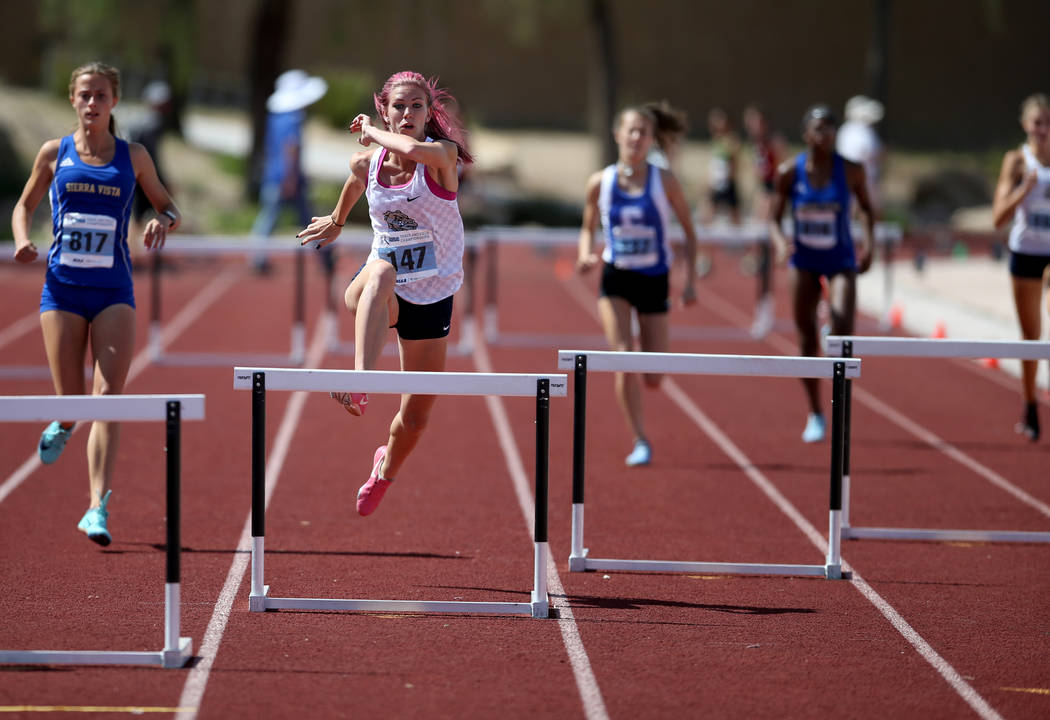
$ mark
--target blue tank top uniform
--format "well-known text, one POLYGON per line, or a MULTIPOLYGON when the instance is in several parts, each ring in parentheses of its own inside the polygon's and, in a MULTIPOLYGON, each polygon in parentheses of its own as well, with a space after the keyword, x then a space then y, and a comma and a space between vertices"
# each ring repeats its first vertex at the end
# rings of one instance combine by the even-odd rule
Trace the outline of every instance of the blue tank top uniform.
POLYGON ((621 270, 628 270, 651 276, 666 275, 670 267, 670 251, 667 234, 668 218, 671 211, 663 186, 659 168, 649 164, 645 191, 638 195, 629 195, 620 189, 617 180, 617 167, 612 165, 604 170, 599 193, 599 209, 605 237, 605 245, 602 256, 603 261, 621 270))
POLYGON ((54 178, 49 193, 52 212, 53 240, 48 253, 47 275, 41 302, 41 311, 56 309, 79 313, 90 319, 107 306, 117 303, 134 305, 131 257, 126 241, 136 182, 127 141, 116 139, 113 160, 102 166, 89 165, 79 158, 72 135, 61 139, 54 178))
POLYGON ((821 188, 811 187, 806 170, 807 153, 803 152, 797 157, 794 182, 791 195, 793 224, 794 252, 790 260, 792 266, 798 269, 828 276, 842 272, 856 270, 855 251, 850 229, 850 207, 851 193, 846 179, 845 160, 838 153, 833 154, 831 180, 821 188))

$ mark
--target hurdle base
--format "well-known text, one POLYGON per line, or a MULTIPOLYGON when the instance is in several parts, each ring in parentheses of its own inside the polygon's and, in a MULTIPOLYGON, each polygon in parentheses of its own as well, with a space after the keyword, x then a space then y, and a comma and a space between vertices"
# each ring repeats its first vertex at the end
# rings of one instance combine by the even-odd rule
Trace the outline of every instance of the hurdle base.
POLYGON ((825 574, 826 579, 843 579, 843 573, 840 564, 825 564, 825 574))
POLYGON ((531 593, 531 617, 539 619, 547 619, 550 615, 549 598, 544 594, 539 596, 535 590, 531 593))
POLYGON ((192 656, 192 640, 188 637, 179 637, 179 648, 154 652, 114 651, 0 651, 0 664, 80 665, 115 665, 160 666, 164 668, 183 668, 192 656))
POLYGON ((901 540, 933 541, 990 542, 1046 543, 1050 542, 1050 532, 1020 531, 999 531, 940 529, 861 527, 843 527, 841 536, 846 539, 901 540))
POLYGON ((827 577, 827 565, 817 565, 700 562, 581 558, 585 570, 621 570, 643 572, 662 572, 667 573, 686 572, 743 575, 792 575, 822 577, 827 577))
POLYGON ((587 565, 587 557, 589 553, 589 548, 584 548, 581 555, 570 555, 568 565, 570 572, 584 572, 588 570, 587 565))
POLYGON ((258 599, 264 610, 305 610, 410 613, 448 613, 522 615, 537 617, 547 617, 546 599, 520 603, 510 602, 423 601, 320 598, 281 598, 261 596, 258 599))
POLYGON ((177 649, 166 649, 161 651, 162 659, 162 664, 164 668, 179 668, 183 667, 188 663, 192 656, 192 640, 188 637, 180 637, 177 649))
POLYGON ((253 594, 249 596, 249 608, 251 612, 264 612, 267 608, 267 602, 269 590, 269 585, 265 585, 263 588, 262 594, 253 594))

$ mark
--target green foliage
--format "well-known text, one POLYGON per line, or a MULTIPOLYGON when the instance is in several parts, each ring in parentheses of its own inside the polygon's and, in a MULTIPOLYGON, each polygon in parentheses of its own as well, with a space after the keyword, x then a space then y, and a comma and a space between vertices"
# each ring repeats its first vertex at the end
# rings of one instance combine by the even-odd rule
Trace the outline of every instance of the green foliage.
MULTIPOLYGON (((316 215, 328 214, 336 207, 344 183, 317 181, 311 181, 309 194, 311 207, 316 215)), ((367 202, 362 198, 353 207, 346 221, 351 224, 370 224, 367 202)))
POLYGON ((221 171, 236 178, 242 178, 246 175, 247 171, 248 158, 245 156, 220 153, 215 153, 213 157, 216 168, 221 171))
POLYGON ((310 112, 326 121, 331 126, 337 128, 345 128, 358 113, 374 113, 373 93, 375 89, 375 81, 371 74, 358 71, 332 68, 319 73, 329 84, 328 90, 323 98, 310 108, 310 112))

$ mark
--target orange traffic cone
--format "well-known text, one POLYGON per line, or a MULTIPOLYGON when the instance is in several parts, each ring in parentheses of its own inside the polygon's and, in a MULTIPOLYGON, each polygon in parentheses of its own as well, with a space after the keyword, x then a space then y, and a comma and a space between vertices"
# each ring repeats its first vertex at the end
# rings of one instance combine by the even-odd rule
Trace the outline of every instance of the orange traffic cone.
POLYGON ((942 339, 946 338, 946 324, 942 321, 938 321, 935 326, 931 337, 935 339, 942 339))
POLYGON ((992 357, 988 358, 983 358, 980 362, 983 367, 994 370, 999 368, 999 363, 997 358, 992 357))
POLYGON ((890 309, 888 315, 889 324, 891 329, 900 330, 903 324, 903 308, 898 304, 894 304, 890 309))

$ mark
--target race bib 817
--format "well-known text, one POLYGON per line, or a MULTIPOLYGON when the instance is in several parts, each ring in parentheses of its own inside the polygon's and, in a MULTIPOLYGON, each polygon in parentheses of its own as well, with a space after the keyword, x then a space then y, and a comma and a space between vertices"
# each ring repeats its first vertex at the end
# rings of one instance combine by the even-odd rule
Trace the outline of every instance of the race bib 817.
POLYGON ((107 215, 68 212, 63 215, 60 238, 61 242, 60 264, 85 269, 112 268, 114 260, 114 248, 116 240, 117 219, 107 215))

